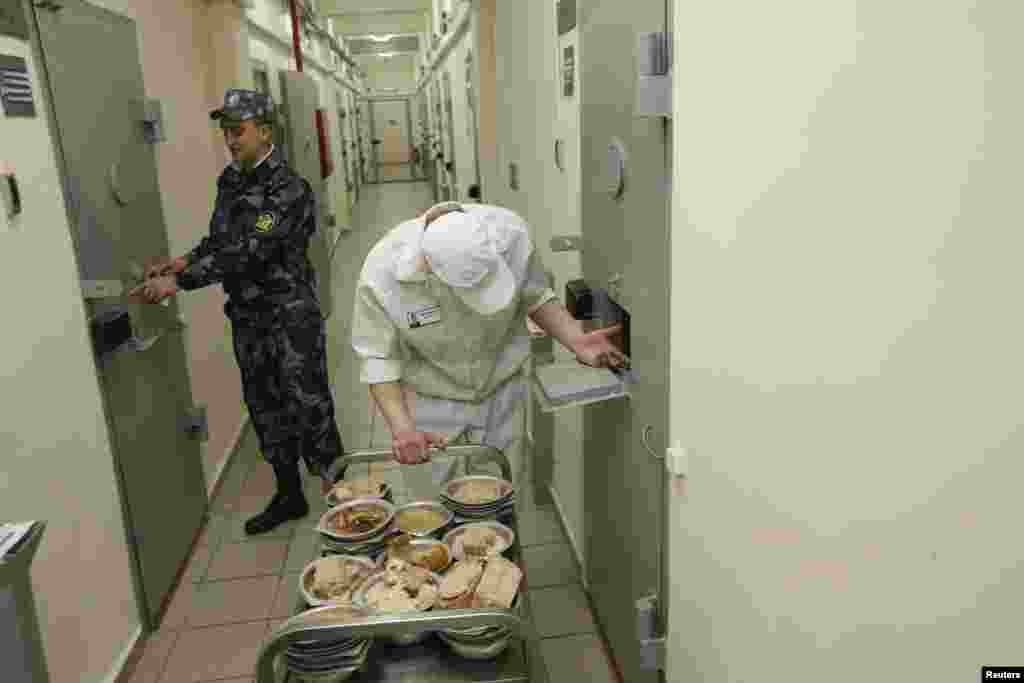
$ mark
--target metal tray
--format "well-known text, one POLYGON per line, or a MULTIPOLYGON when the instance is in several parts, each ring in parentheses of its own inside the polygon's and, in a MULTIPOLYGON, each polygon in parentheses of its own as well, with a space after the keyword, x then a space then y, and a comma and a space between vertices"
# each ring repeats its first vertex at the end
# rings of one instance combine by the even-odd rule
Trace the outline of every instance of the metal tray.
MULTIPOLYGON (((325 612, 332 608, 326 607, 304 611, 304 602, 297 606, 300 613, 272 631, 259 650, 255 683, 291 683, 297 679, 274 666, 278 656, 293 641, 328 641, 346 638, 378 638, 364 667, 349 679, 353 683, 396 683, 414 680, 409 676, 415 672, 415 679, 457 683, 530 683, 532 669, 539 665, 538 641, 526 615, 528 601, 518 599, 511 609, 453 609, 394 615, 372 615, 358 621, 343 624, 333 623, 325 612), (510 641, 506 650, 492 659, 476 660, 458 655, 432 631, 476 629, 489 626, 508 628, 510 641), (384 641, 418 639, 421 634, 429 634, 422 642, 409 646, 392 645, 384 641)), ((511 468, 504 454, 493 448, 476 445, 448 446, 444 454, 460 459, 467 475, 472 475, 474 464, 498 463, 504 479, 511 481, 511 468)), ((390 450, 357 452, 347 456, 353 464, 389 461, 393 457, 390 450)), ((517 533, 513 546, 505 553, 511 560, 521 563, 521 549, 517 533)), ((514 514, 501 519, 516 533, 517 526, 514 514)))

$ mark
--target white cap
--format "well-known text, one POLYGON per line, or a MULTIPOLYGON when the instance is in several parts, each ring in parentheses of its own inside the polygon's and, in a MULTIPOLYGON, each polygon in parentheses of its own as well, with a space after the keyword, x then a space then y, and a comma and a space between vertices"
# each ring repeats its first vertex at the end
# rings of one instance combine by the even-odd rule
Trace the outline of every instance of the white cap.
POLYGON ((421 247, 432 269, 442 281, 449 285, 466 304, 479 313, 489 315, 509 306, 515 295, 516 285, 515 279, 486 227, 470 213, 455 211, 443 215, 431 222, 424 232, 421 247))

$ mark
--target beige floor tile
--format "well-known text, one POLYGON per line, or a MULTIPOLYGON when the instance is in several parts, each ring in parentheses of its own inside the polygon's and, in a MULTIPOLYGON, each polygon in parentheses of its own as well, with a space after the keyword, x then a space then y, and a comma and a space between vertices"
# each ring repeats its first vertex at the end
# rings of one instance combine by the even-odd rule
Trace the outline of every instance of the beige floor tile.
POLYGON ((518 510, 518 527, 520 543, 524 546, 538 545, 552 543, 563 543, 567 542, 556 512, 554 507, 537 507, 532 509, 528 508, 518 510))
POLYGON ((129 683, 157 683, 166 666, 178 633, 174 631, 160 631, 150 636, 144 646, 144 650, 133 671, 129 683))
POLYGON ((194 550, 188 566, 183 576, 183 581, 199 582, 203 580, 209 567, 210 562, 214 549, 208 546, 197 546, 194 550))
POLYGON ((183 631, 173 647, 168 665, 159 683, 196 683, 227 678, 243 678, 254 675, 257 656, 267 629, 266 622, 252 622, 183 631))
POLYGON ((242 490, 243 495, 263 497, 269 499, 276 493, 276 480, 273 469, 269 464, 263 463, 256 463, 252 467, 246 479, 242 490))
POLYGON ((299 586, 299 578, 300 574, 286 574, 280 578, 278 585, 277 591, 270 614, 270 619, 285 619, 295 615, 297 607, 301 598, 301 594, 299 586))
POLYGON ((566 544, 550 544, 544 545, 523 547, 523 562, 525 566, 526 583, 531 588, 541 588, 575 583, 579 583, 579 575, 575 557, 570 546, 566 544))
POLYGON ((176 630, 187 627, 187 618, 194 602, 194 598, 198 585, 191 582, 182 582, 177 589, 159 626, 160 631, 176 630))
POLYGON ((283 568, 289 545, 289 540, 271 539, 248 542, 223 544, 214 555, 207 576, 208 581, 223 579, 263 576, 279 574, 283 568))
POLYGON ((591 634, 541 640, 540 644, 545 666, 548 671, 551 683, 576 680, 592 683, 618 683, 617 678, 607 658, 600 637, 591 634))
POLYGON ((193 594, 193 600, 185 618, 188 629, 251 621, 264 621, 270 617, 270 611, 276 594, 278 579, 275 575, 257 578, 208 582, 201 585, 193 594))
POLYGON ((527 590, 536 631, 541 638, 545 638, 597 632, 585 593, 579 585, 568 585, 555 587, 527 590))
POLYGON ((290 545, 283 573, 295 573, 300 572, 317 556, 320 546, 320 539, 317 533, 310 531, 305 531, 295 535, 290 545))

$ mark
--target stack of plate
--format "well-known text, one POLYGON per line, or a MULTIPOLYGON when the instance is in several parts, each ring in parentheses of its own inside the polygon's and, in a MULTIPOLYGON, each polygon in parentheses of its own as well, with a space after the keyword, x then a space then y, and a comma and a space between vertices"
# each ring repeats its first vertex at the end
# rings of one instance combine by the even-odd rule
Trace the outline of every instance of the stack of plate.
POLYGON ((479 627, 481 628, 458 630, 451 629, 438 632, 438 636, 458 655, 467 659, 481 660, 492 659, 500 655, 508 646, 511 639, 511 632, 506 627, 479 627))
MULTIPOLYGON (((485 626, 465 629, 445 629, 438 632, 438 636, 458 655, 465 658, 478 660, 493 659, 505 651, 511 641, 511 632, 507 627, 495 626, 485 626)), ((518 598, 518 593, 512 605, 513 610, 517 608, 518 598)))
MULTIPOLYGON (((304 683, 339 683, 348 679, 365 665, 372 643, 372 639, 341 638, 333 640, 300 640, 292 643, 285 649, 282 659, 285 666, 291 673, 289 680, 304 683)), ((355 607, 339 607, 323 612, 319 621, 328 624, 342 624, 365 618, 368 613, 355 607)))
POLYGON ((349 678, 365 664, 372 640, 345 639, 337 641, 324 642, 316 641, 297 641, 287 648, 284 655, 285 664, 297 680, 306 683, 339 683, 349 678))
POLYGON ((323 551, 329 554, 359 555, 377 558, 386 548, 388 539, 399 532, 392 523, 394 516, 394 506, 385 500, 370 498, 358 498, 346 502, 327 511, 320 519, 317 530, 321 535, 323 551), (335 516, 350 508, 366 506, 380 508, 385 515, 379 525, 365 532, 344 533, 338 530, 334 523, 335 516))
POLYGON ((514 487, 510 482, 496 477, 476 475, 464 477, 452 480, 443 486, 440 496, 443 504, 454 513, 457 521, 463 520, 486 519, 505 516, 514 509, 514 487), (498 498, 482 503, 469 503, 459 500, 459 491, 465 485, 474 481, 486 482, 496 486, 498 490, 498 498))

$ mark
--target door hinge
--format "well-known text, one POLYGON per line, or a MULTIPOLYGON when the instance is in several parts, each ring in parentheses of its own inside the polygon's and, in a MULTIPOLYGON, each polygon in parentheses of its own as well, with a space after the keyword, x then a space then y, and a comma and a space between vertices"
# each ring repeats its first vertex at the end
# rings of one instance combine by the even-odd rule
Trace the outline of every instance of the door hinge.
POLYGON ((188 434, 194 439, 204 442, 208 441, 209 436, 207 406, 202 404, 187 412, 181 416, 179 423, 180 429, 184 432, 188 434))
POLYGON ((640 641, 640 669, 644 671, 666 671, 666 638, 660 638, 640 641))
POLYGON ((639 643, 640 665, 641 670, 648 671, 664 671, 666 667, 666 638, 662 635, 658 635, 658 595, 652 595, 640 599, 636 601, 637 619, 637 634, 639 643))

